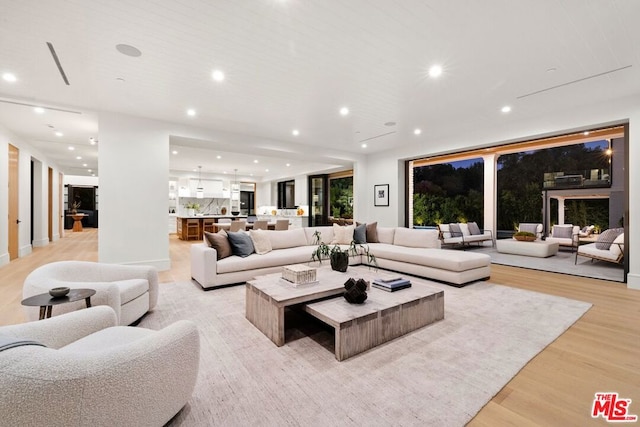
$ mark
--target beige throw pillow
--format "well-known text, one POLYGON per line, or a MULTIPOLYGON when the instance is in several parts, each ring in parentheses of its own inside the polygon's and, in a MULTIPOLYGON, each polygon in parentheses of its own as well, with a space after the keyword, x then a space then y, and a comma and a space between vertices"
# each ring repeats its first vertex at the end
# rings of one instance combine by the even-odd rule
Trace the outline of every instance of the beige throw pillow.
POLYGON ((350 245, 352 241, 355 227, 354 225, 346 226, 340 226, 334 223, 333 225, 334 237, 331 244, 341 244, 350 245))
POLYGON ((255 249, 255 252, 260 255, 268 253, 272 250, 272 245, 268 235, 268 231, 262 230, 250 230, 249 233, 255 249))

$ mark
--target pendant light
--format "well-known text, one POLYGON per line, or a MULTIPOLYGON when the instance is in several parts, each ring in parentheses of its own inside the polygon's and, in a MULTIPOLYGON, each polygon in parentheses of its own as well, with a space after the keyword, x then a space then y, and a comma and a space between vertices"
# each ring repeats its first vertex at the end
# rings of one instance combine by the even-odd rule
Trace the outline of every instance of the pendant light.
POLYGON ((204 190, 202 186, 201 177, 201 170, 202 166, 198 166, 199 170, 198 183, 196 190, 196 198, 200 199, 204 198, 204 190))

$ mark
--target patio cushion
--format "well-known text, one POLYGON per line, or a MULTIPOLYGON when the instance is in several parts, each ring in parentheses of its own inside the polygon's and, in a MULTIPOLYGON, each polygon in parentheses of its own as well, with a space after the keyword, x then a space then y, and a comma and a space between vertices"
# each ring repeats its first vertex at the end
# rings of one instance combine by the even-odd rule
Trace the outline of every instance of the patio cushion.
POLYGON ((611 228, 613 229, 608 229, 601 233, 597 240, 595 245, 597 249, 605 250, 609 250, 612 243, 624 230, 617 228, 611 228))
POLYGON ((463 236, 470 236, 471 234, 467 223, 459 223, 458 226, 459 226, 463 236))
POLYGON ((610 246, 609 251, 611 254, 617 258, 621 253, 623 248, 618 244, 624 244, 624 233, 620 233, 616 238, 610 246))
POLYGON ((468 223, 467 223, 469 231, 471 235, 480 235, 482 234, 476 222, 470 222, 468 223))
POLYGON ((573 225, 555 225, 553 228, 552 233, 552 237, 559 238, 571 238, 572 236, 573 225))
POLYGON ((442 238, 445 239, 451 238, 451 234, 449 226, 449 224, 441 224, 438 226, 442 234, 442 238))
POLYGON ((455 223, 451 223, 450 222, 449 227, 452 237, 458 237, 462 236, 462 232, 460 227, 459 224, 455 223))
POLYGON ((536 223, 520 223, 518 229, 519 231, 524 232, 529 232, 535 234, 533 235, 537 234, 538 230, 538 224, 536 223))

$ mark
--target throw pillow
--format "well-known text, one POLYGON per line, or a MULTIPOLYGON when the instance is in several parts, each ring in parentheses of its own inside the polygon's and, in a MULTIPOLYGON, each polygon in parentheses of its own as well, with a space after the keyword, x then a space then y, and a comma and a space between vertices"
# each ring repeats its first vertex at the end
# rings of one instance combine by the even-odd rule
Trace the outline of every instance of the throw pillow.
POLYGON ((603 250, 609 250, 612 243, 620 234, 624 232, 624 229, 620 228, 615 228, 611 229, 608 229, 601 233, 596 242, 596 248, 603 250))
POLYGON ((232 255, 232 250, 226 232, 222 230, 218 233, 212 233, 205 231, 204 234, 206 240, 209 246, 216 249, 217 259, 218 260, 228 257, 232 255))
POLYGON ((442 233, 442 238, 444 239, 452 238, 449 226, 449 224, 439 224, 438 227, 441 233, 442 233))
POLYGON ((358 244, 365 244, 367 243, 366 234, 366 222, 355 227, 353 236, 353 240, 358 244))
POLYGON ((470 236, 471 234, 467 223, 458 223, 459 226, 463 236, 470 236))
POLYGON ((462 232, 460 227, 459 224, 455 223, 450 223, 449 226, 450 232, 452 237, 460 237, 462 236, 462 232))
POLYGON ((552 237, 557 238, 572 238, 572 232, 573 226, 571 225, 561 226, 557 225, 553 227, 552 233, 552 237))
POLYGON ((366 239, 367 243, 379 243, 378 235, 377 230, 377 222, 372 222, 374 223, 370 223, 366 224, 366 239))
POLYGON ((476 222, 471 222, 467 223, 471 235, 480 235, 482 234, 476 222))
POLYGON ((341 244, 350 245, 353 239, 354 235, 354 231, 355 227, 353 225, 347 226, 340 226, 334 223, 333 225, 334 237, 330 244, 341 244))
POLYGON ((232 232, 227 232, 228 238, 231 248, 233 254, 242 257, 246 257, 250 255, 255 252, 255 251, 250 235, 245 232, 241 231, 237 232, 232 232))
POLYGON ((268 231, 262 230, 250 230, 250 236, 256 253, 260 255, 265 254, 271 251, 272 247, 271 242, 269 238, 268 231))

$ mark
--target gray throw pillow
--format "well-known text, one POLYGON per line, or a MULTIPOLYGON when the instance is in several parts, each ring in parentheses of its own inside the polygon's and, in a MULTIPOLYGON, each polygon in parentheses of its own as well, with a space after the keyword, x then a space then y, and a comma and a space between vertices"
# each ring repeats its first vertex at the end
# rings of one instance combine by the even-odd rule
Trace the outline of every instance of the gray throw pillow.
POLYGON ((573 226, 554 226, 553 229, 552 233, 552 237, 557 238, 572 238, 572 234, 573 226))
POLYGON ((455 223, 450 223, 450 228, 451 236, 455 238, 456 237, 460 237, 462 236, 462 232, 460 228, 459 224, 455 223))
POLYGON ((367 243, 366 232, 367 225, 368 224, 364 223, 363 224, 359 224, 354 230, 353 239, 356 244, 365 244, 367 243))
POLYGON ((229 243, 230 243, 233 255, 236 255, 242 257, 246 257, 250 255, 255 252, 255 250, 250 235, 242 231, 237 232, 227 232, 229 243))
POLYGON ((471 235, 480 235, 482 234, 476 222, 469 222, 467 223, 469 231, 471 235))
POLYGON ((598 238, 595 244, 597 249, 605 250, 609 250, 612 243, 620 234, 624 232, 624 228, 615 228, 611 229, 608 229, 601 233, 598 238))

